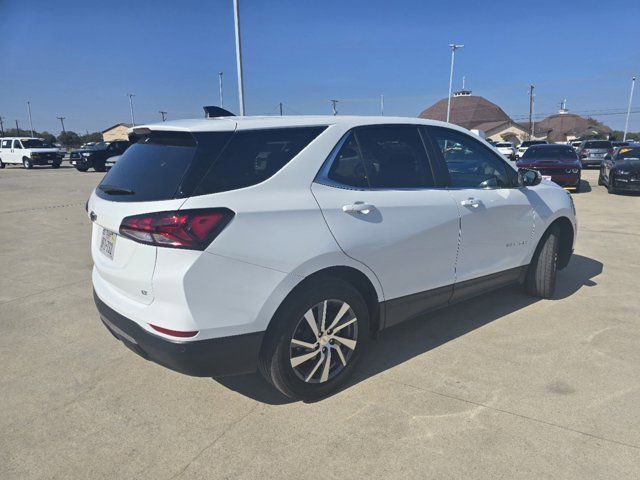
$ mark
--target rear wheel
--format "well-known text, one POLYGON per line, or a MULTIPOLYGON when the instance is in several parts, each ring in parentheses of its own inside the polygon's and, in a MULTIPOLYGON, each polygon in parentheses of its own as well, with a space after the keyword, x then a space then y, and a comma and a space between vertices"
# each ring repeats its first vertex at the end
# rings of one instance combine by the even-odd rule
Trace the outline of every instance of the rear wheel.
POLYGON ((106 170, 105 162, 103 161, 94 161, 94 165, 93 166, 95 171, 98 172, 105 172, 106 170))
POLYGON ((33 165, 30 159, 26 157, 24 157, 23 160, 23 165, 25 169, 32 169, 33 167, 33 165))
POLYGON ((5 168, 5 164, 3 163, 1 159, 0 160, 0 169, 4 169, 5 168))
POLYGON ((262 349, 260 361, 260 370, 267 380, 285 395, 295 399, 316 400, 333 393, 340 388, 352 373, 367 343, 369 332, 369 313, 362 295, 350 284, 338 278, 325 277, 312 281, 285 301, 276 314, 262 349))
POLYGON ((530 265, 529 266, 525 283, 525 288, 529 294, 542 298, 550 298, 554 295, 556 281, 559 244, 559 235, 558 228, 553 226, 545 235, 541 241, 530 265))
POLYGON ((54 169, 56 169, 60 167, 60 162, 55 162, 50 166, 54 169))

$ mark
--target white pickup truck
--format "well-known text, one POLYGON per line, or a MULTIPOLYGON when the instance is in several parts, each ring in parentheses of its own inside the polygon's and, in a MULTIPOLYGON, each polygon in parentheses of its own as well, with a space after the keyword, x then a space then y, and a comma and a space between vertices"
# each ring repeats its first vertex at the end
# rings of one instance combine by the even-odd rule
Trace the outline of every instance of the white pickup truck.
POLYGON ((41 138, 23 137, 5 137, 0 140, 0 168, 4 168, 8 164, 21 164, 27 169, 31 169, 35 165, 47 165, 53 168, 59 168, 64 155, 59 149, 53 146, 41 138))

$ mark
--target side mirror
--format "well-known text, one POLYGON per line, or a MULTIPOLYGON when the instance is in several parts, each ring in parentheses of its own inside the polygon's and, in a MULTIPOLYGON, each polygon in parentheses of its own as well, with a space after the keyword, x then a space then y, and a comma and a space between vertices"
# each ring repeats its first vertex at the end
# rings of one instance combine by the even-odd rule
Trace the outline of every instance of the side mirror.
POLYGON ((541 175, 538 171, 524 168, 520 168, 518 171, 518 179, 519 185, 527 187, 531 186, 535 186, 541 183, 542 179, 541 175))

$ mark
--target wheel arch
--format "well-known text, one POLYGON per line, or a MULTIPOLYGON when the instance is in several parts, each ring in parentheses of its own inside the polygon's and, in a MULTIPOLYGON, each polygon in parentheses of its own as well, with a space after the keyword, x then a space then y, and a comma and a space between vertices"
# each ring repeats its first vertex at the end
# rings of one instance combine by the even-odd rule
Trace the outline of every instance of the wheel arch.
POLYGON ((559 269, 565 268, 569 263, 573 250, 573 246, 575 235, 573 224, 570 219, 564 216, 562 216, 555 219, 547 228, 541 238, 537 247, 538 250, 542 242, 546 237, 551 229, 556 228, 559 234, 558 268, 559 269))
POLYGON ((367 305, 370 316, 370 333, 372 337, 375 337, 384 323, 384 309, 380 307, 382 299, 379 296, 374 284, 368 276, 360 270, 352 266, 342 265, 336 265, 320 269, 302 278, 288 293, 280 303, 269 322, 266 331, 265 339, 269 337, 269 332, 276 328, 274 320, 287 301, 309 285, 324 277, 334 278, 338 278, 347 282, 356 288, 363 297, 367 305))

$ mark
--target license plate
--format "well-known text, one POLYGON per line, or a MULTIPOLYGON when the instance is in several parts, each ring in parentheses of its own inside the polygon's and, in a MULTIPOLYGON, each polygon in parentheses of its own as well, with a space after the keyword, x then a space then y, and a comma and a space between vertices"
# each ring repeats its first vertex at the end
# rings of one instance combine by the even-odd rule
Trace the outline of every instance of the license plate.
POLYGON ((592 153, 591 156, 594 157, 603 157, 606 155, 603 153, 592 153))
POLYGON ((117 235, 113 232, 107 229, 103 229, 102 234, 100 247, 100 251, 112 261, 114 252, 117 235))

